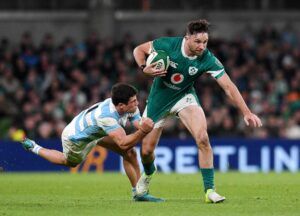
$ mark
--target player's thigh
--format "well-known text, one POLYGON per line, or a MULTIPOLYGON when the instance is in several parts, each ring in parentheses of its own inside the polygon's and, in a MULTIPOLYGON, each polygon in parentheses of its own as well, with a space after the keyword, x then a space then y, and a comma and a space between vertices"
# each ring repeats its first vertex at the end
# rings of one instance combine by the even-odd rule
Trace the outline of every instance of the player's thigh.
POLYGON ((103 137, 102 139, 97 142, 97 145, 103 147, 112 151, 121 155, 123 155, 125 151, 118 146, 109 136, 105 136, 107 137, 103 137))
POLYGON ((196 105, 192 105, 186 107, 179 112, 178 115, 182 122, 190 132, 195 139, 201 135, 199 134, 207 134, 207 124, 205 115, 203 110, 200 106, 196 105))
POLYGON ((71 129, 67 128, 63 131, 61 138, 63 151, 63 154, 66 160, 68 165, 74 167, 82 162, 85 158, 83 153, 86 147, 85 145, 80 145, 73 143, 70 139, 69 141, 68 135, 71 129))
POLYGON ((95 140, 91 142, 86 144, 74 143, 72 141, 65 139, 63 139, 62 142, 63 150, 63 154, 66 159, 68 165, 73 167, 79 164, 84 160, 85 160, 90 151, 91 151, 96 144, 95 140))
MULTIPOLYGON (((153 130, 144 137, 142 141, 142 150, 150 151, 154 151, 155 148, 158 143, 163 130, 164 125, 166 121, 166 117, 164 118, 162 118, 154 124, 154 126, 153 130)), ((146 106, 144 113, 143 112, 143 117, 148 117, 147 108, 146 106)))

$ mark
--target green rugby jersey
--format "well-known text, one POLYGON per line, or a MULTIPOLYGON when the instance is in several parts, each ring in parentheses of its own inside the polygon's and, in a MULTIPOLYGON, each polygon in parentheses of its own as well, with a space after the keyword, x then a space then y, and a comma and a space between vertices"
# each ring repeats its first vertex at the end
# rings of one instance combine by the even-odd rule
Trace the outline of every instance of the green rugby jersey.
POLYGON ((201 56, 188 57, 184 51, 184 47, 185 39, 182 37, 163 37, 153 41, 152 46, 153 50, 164 50, 170 57, 170 64, 166 77, 155 77, 148 99, 147 106, 147 116, 156 122, 161 118, 165 116, 176 103, 179 100, 188 93, 194 94, 197 98, 193 85, 195 80, 201 75, 205 73, 209 73, 218 80, 225 72, 223 66, 220 62, 210 51, 206 49, 201 56))

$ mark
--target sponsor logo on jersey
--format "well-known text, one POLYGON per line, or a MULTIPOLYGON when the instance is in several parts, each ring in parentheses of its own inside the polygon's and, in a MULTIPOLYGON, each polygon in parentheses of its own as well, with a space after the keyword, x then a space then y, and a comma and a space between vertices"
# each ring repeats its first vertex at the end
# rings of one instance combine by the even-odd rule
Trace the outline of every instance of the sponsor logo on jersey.
POLYGON ((164 84, 168 87, 175 90, 180 90, 181 88, 174 85, 166 82, 167 81, 163 81, 164 84))
POLYGON ((196 74, 198 72, 198 68, 191 66, 190 66, 188 71, 191 76, 196 74))
POLYGON ((173 84, 177 84, 181 83, 184 79, 184 76, 183 75, 179 73, 176 73, 171 76, 171 81, 173 84))
POLYGON ((170 66, 176 69, 178 64, 178 63, 171 61, 170 62, 170 66))

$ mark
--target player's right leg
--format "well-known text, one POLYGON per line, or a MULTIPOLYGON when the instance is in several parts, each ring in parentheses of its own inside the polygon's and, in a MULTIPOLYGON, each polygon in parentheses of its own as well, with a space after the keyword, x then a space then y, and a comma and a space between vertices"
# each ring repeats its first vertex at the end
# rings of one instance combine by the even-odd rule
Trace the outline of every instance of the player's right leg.
POLYGON ((40 146, 33 140, 26 138, 21 142, 24 148, 28 151, 30 151, 38 155, 52 163, 60 165, 63 165, 68 166, 68 163, 63 153, 59 151, 51 149, 44 148, 40 146))

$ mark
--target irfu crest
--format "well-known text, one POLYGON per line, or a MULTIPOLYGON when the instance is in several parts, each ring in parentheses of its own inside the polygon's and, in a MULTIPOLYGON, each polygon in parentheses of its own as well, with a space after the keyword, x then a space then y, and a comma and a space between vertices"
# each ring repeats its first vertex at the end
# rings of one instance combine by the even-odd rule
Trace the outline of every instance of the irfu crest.
POLYGON ((189 72, 189 76, 190 74, 191 76, 196 74, 198 72, 198 68, 191 66, 190 65, 188 72, 189 72))

